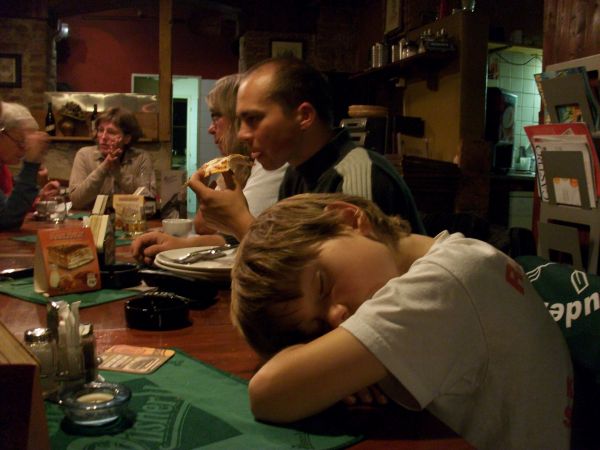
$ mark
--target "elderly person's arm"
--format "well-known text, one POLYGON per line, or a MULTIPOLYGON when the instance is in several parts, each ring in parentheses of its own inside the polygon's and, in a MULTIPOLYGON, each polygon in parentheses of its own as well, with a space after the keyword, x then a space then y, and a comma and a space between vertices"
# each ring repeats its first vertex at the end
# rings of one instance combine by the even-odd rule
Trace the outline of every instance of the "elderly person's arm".
POLYGON ((30 209, 38 193, 38 187, 36 181, 39 164, 25 161, 20 174, 16 177, 14 187, 11 195, 7 197, 0 191, 0 229, 10 229, 19 228, 22 224, 27 213, 30 209))
POLYGON ((27 213, 30 209, 39 191, 37 184, 37 174, 41 163, 48 149, 48 134, 36 130, 35 132, 27 133, 25 139, 25 146, 26 150, 22 169, 18 176, 16 177, 14 187, 9 197, 0 194, 0 229, 4 229, 19 228, 22 224, 27 213))

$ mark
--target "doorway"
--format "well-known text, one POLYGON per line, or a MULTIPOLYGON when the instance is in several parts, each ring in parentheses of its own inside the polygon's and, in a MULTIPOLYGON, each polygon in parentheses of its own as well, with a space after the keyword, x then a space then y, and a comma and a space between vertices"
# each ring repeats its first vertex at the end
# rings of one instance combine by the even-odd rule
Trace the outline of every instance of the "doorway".
MULTIPOLYGON (((210 115, 203 100, 206 94, 212 87, 215 80, 208 80, 195 76, 173 76, 172 133, 172 152, 171 165, 172 169, 185 170, 188 175, 192 173, 205 162, 219 155, 218 149, 208 134, 208 128, 210 124, 210 115)), ((158 95, 158 74, 132 74, 132 92, 158 95)), ((196 197, 192 195, 187 195, 187 207, 188 215, 192 216, 197 210, 196 197)))

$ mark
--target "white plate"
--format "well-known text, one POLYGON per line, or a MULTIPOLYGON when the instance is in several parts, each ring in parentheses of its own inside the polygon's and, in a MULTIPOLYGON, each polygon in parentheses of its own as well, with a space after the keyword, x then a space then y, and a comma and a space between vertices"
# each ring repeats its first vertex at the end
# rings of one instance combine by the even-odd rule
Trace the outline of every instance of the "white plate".
POLYGON ((234 261, 235 249, 227 250, 225 256, 217 259, 205 261, 200 261, 190 264, 175 263, 171 260, 185 255, 192 251, 214 248, 211 246, 205 247, 197 247, 168 250, 160 253, 156 255, 155 260, 164 266, 181 270, 188 271, 215 272, 230 272, 234 261))
POLYGON ((230 270, 224 271, 219 270, 217 271, 205 271, 189 270, 179 269, 172 267, 167 266, 161 263, 155 258, 154 265, 159 268, 166 270, 179 275, 186 276, 192 278, 210 281, 222 281, 229 280, 230 276, 230 270))

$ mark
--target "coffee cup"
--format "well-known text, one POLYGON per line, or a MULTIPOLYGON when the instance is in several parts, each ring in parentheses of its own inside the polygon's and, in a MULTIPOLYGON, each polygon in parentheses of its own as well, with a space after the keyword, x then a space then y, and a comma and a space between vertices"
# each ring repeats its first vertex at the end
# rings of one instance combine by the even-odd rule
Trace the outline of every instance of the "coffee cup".
POLYGON ((170 235, 180 237, 186 236, 192 231, 193 221, 192 219, 182 218, 175 218, 171 219, 162 219, 162 228, 164 232, 170 235))

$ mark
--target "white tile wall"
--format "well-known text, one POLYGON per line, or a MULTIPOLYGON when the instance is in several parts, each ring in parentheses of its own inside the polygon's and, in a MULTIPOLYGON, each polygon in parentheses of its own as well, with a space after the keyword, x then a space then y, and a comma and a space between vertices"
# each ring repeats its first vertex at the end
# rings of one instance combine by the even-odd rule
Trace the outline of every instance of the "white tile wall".
POLYGON ((538 116, 540 109, 540 97, 534 80, 533 75, 542 71, 542 57, 534 51, 530 54, 508 50, 491 53, 488 58, 488 65, 495 61, 499 69, 497 79, 488 79, 488 87, 499 87, 510 91, 518 95, 515 128, 515 149, 513 153, 515 161, 519 156, 519 147, 529 148, 529 143, 523 127, 527 125, 539 123, 538 116))

